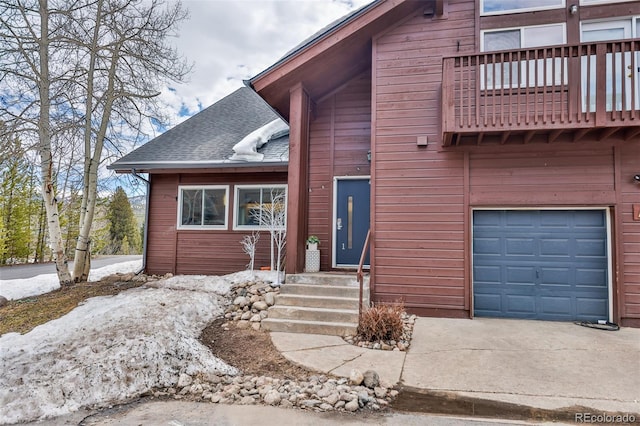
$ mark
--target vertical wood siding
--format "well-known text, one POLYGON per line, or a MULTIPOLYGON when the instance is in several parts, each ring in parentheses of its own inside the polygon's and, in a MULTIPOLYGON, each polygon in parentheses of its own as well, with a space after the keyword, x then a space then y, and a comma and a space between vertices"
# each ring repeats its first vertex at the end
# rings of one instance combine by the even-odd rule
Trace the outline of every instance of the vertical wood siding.
MULTIPOLYGON (((163 274, 169 272, 176 274, 226 274, 246 269, 249 259, 243 252, 240 242, 244 235, 250 235, 252 231, 233 231, 233 208, 234 184, 286 184, 286 173, 248 173, 244 174, 196 174, 190 175, 166 174, 150 174, 151 190, 149 210, 149 234, 147 258, 147 272, 153 274, 163 274), (177 230, 178 185, 229 185, 229 213, 227 230, 177 230)), ((269 233, 262 231, 256 258, 256 268, 270 265, 269 242, 269 233)))
POLYGON ((370 172, 370 164, 367 159, 367 153, 370 149, 371 127, 371 75, 367 73, 353 80, 346 86, 317 105, 310 129, 309 178, 310 185, 308 215, 308 230, 310 235, 316 235, 320 238, 321 261, 321 270, 330 270, 332 265, 333 181, 334 176, 368 176, 370 172))

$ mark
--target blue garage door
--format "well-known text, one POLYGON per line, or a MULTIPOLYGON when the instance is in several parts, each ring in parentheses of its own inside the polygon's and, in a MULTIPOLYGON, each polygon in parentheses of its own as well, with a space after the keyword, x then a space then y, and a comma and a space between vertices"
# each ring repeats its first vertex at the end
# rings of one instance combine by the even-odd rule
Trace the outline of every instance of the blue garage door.
POLYGON ((605 210, 556 211, 552 210, 492 210, 474 212, 473 235, 474 312, 476 316, 483 316, 551 320, 595 320, 608 318, 608 286, 607 233, 605 210))

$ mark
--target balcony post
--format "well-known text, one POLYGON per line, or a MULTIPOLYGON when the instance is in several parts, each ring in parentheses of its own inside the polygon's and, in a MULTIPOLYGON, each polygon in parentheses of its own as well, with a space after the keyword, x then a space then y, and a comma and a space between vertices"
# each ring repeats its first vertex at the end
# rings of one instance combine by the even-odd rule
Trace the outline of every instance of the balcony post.
POLYGON ((595 75, 596 83, 596 101, 595 122, 596 126, 604 126, 606 123, 607 110, 606 112, 606 83, 607 79, 606 72, 606 43, 599 43, 596 47, 596 71, 595 75))

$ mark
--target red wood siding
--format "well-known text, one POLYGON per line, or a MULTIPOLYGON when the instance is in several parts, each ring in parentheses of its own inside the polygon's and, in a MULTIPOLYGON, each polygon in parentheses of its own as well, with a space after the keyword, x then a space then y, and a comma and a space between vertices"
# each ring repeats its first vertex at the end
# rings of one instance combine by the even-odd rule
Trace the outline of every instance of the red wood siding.
POLYGON ((640 173, 640 143, 637 139, 634 144, 624 144, 620 146, 620 202, 618 206, 621 219, 621 232, 618 233, 620 240, 618 245, 621 249, 621 257, 618 261, 623 265, 622 281, 620 291, 622 298, 621 315, 623 325, 632 325, 640 328, 640 221, 633 221, 633 205, 640 205, 640 184, 633 182, 633 176, 640 173))
POLYGON ((373 88, 374 108, 374 183, 373 188, 374 210, 373 273, 374 299, 380 301, 404 300, 405 305, 413 312, 443 316, 466 316, 465 269, 465 158, 462 152, 442 152, 433 139, 439 132, 442 56, 474 49, 474 2, 449 2, 447 20, 432 20, 419 14, 374 40, 373 88), (417 147, 417 138, 426 136, 431 139, 429 147, 417 147))
POLYGON ((510 208, 610 208, 612 229, 614 319, 624 324, 640 326, 640 222, 634 222, 632 216, 633 204, 640 204, 640 185, 633 182, 633 175, 640 173, 640 140, 591 133, 576 140, 568 134, 560 134, 553 143, 547 143, 547 138, 535 135, 525 144, 521 135, 505 135, 505 144, 481 142, 478 146, 442 148, 439 141, 441 112, 442 57, 475 51, 477 34, 474 1, 449 1, 448 20, 432 20, 417 14, 374 40, 372 86, 374 103, 372 107, 373 199, 372 221, 374 229, 373 252, 373 300, 384 301, 403 300, 410 311, 426 315, 467 317, 471 315, 471 211, 477 207, 510 208), (428 137, 428 147, 417 147, 418 139, 428 137))
POLYGON ((310 235, 316 235, 320 238, 321 262, 321 270, 330 270, 332 263, 333 176, 368 176, 370 172, 370 164, 367 159, 367 154, 370 149, 371 127, 371 75, 367 73, 356 78, 336 93, 316 105, 315 114, 310 127, 309 183, 308 231, 310 235))
MULTIPOLYGON (((153 274, 163 274, 169 272, 176 274, 209 274, 214 275, 231 273, 245 269, 250 259, 242 250, 240 241, 244 235, 250 235, 251 231, 233 231, 234 184, 286 184, 286 173, 254 173, 240 174, 150 174, 151 186, 149 209, 149 221, 147 259, 147 272, 153 274), (214 185, 229 185, 229 213, 227 230, 177 230, 178 185, 214 185)), ((267 232, 262 232, 256 259, 256 268, 270 265, 269 244, 269 237, 267 232)))

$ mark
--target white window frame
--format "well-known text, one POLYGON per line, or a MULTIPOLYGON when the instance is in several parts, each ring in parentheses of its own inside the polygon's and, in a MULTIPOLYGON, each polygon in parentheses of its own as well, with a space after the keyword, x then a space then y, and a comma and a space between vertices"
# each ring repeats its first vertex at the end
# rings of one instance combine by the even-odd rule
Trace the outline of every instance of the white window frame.
MULTIPOLYGON (((229 185, 178 185, 177 228, 179 230, 228 230, 229 205, 229 185), (182 222, 183 198, 183 190, 210 190, 212 189, 222 189, 225 191, 224 200, 225 207, 224 216, 224 225, 183 225, 182 222)), ((203 205, 205 198, 203 195, 203 205)), ((204 213, 204 204, 203 206, 203 215, 204 213)))
MULTIPOLYGON (((562 26, 562 44, 567 44, 567 39, 566 22, 555 22, 553 23, 510 27, 500 28, 494 28, 485 30, 481 30, 480 35, 480 48, 481 52, 485 53, 492 52, 503 52, 498 50, 494 51, 484 51, 484 42, 485 34, 490 33, 512 31, 516 30, 520 31, 521 42, 521 46, 526 44, 526 38, 523 33, 523 29, 551 27, 562 26)), ((547 46, 545 45, 540 45, 532 47, 521 47, 518 49, 534 49, 539 47, 542 48, 547 46)))
MULTIPOLYGON (((525 28, 562 27, 562 44, 567 44, 567 31, 565 22, 556 22, 556 23, 536 25, 512 27, 483 30, 480 33, 480 46, 483 53, 503 52, 506 50, 485 51, 484 46, 485 34, 490 33, 519 30, 520 34, 520 38, 521 46, 517 50, 526 49, 532 49, 543 48, 547 46, 536 46, 522 47, 526 43, 525 28)), ((485 70, 488 65, 480 68, 481 90, 496 90, 513 88, 540 87, 544 85, 530 80, 527 86, 525 79, 527 68, 531 69, 531 64, 533 60, 529 60, 530 64, 526 66, 525 61, 520 61, 519 69, 520 75, 517 83, 512 82, 505 84, 487 84, 485 87, 485 80, 484 76, 485 70)), ((568 84, 568 76, 566 72, 564 78, 564 82, 559 81, 558 77, 554 83, 555 85, 568 84)), ((544 59, 537 59, 538 67, 544 59)), ((514 62, 504 64, 513 64, 514 62)), ((550 66, 547 63, 547 68, 550 66)), ((547 85, 551 85, 549 82, 547 85)))
POLYGON ((616 3, 622 3, 626 2, 635 1, 637 0, 584 0, 580 0, 578 4, 585 6, 598 5, 616 3))
POLYGON ((241 205, 239 198, 239 191, 243 189, 260 189, 264 191, 264 189, 270 189, 285 190, 285 225, 287 218, 287 211, 288 189, 286 184, 261 184, 257 185, 234 185, 234 197, 233 220, 233 231, 251 231, 255 230, 260 231, 266 231, 267 227, 256 225, 238 225, 238 211, 241 205))
POLYGON ((566 7, 566 0, 559 0, 561 5, 553 6, 542 6, 525 8, 511 9, 502 11, 490 12, 483 12, 484 8, 485 0, 480 0, 479 10, 480 16, 489 16, 509 14, 522 13, 535 11, 548 10, 562 9, 566 7))

